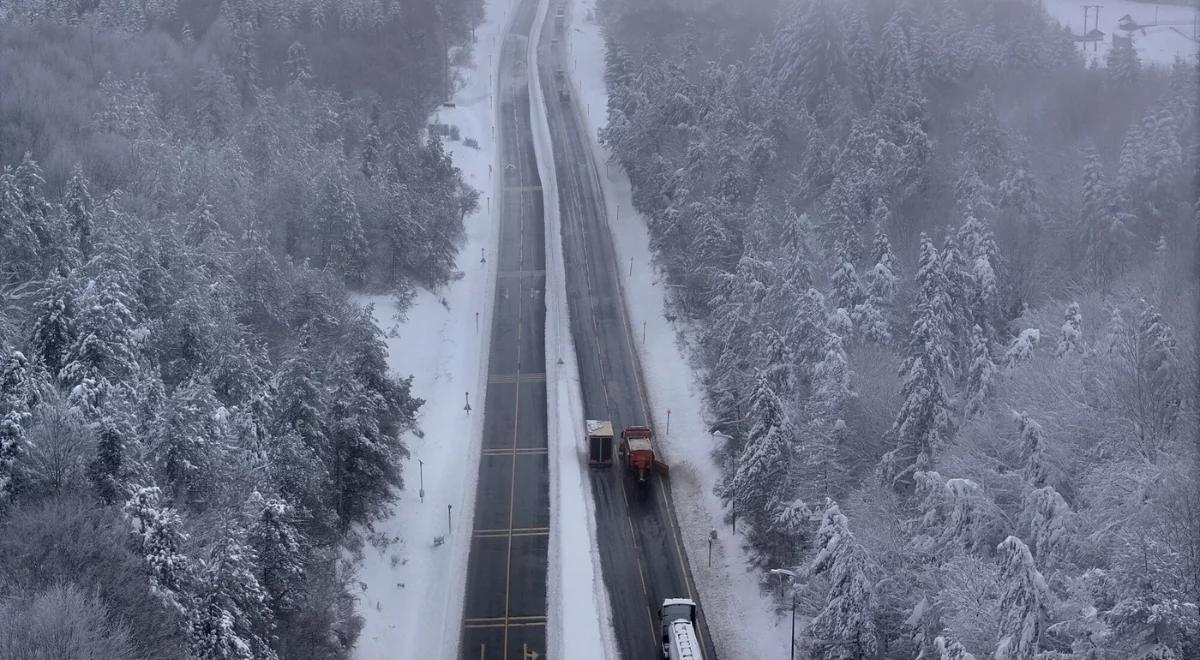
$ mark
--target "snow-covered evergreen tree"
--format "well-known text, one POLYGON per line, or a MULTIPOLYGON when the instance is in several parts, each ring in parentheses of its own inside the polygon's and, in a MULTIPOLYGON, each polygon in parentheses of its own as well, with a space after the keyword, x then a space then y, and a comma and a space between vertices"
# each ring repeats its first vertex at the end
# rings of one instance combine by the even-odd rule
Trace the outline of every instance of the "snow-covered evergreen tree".
POLYGON ((837 265, 830 278, 832 289, 830 298, 834 307, 848 310, 854 310, 863 302, 863 293, 862 286, 851 256, 846 248, 839 241, 839 246, 835 253, 837 265))
POLYGON ((289 83, 293 87, 301 89, 310 85, 313 78, 312 65, 305 47, 300 41, 295 41, 288 48, 285 66, 289 83))
POLYGON ((215 660, 272 660, 278 656, 270 646, 271 621, 267 595, 257 579, 256 553, 242 541, 240 532, 221 539, 213 550, 208 560, 198 563, 195 578, 196 599, 188 614, 190 652, 194 657, 215 660))
POLYGON ((291 612, 301 605, 302 583, 305 574, 303 548, 304 539, 295 526, 293 509, 285 501, 277 497, 266 498, 255 490, 246 503, 246 513, 250 517, 247 541, 257 555, 260 582, 266 594, 267 604, 275 613, 291 612))
POLYGON ((1055 352, 1056 356, 1061 358, 1074 353, 1081 353, 1083 349, 1081 330, 1082 320, 1078 303, 1072 302, 1068 306, 1064 315, 1064 322, 1060 329, 1059 337, 1055 352))
POLYGON ((878 632, 875 620, 876 599, 873 585, 867 574, 867 554, 851 533, 848 520, 834 501, 828 498, 817 535, 817 544, 820 549, 809 568, 811 575, 828 575, 830 586, 824 607, 810 622, 804 632, 812 647, 812 657, 827 660, 850 660, 874 657, 879 645, 878 632))
POLYGON ((1044 430, 1041 424, 1024 413, 1017 413, 1016 418, 1020 443, 1020 452, 1025 464, 1023 470, 1026 481, 1036 489, 1048 485, 1059 484, 1061 477, 1061 472, 1047 453, 1047 442, 1044 430))
POLYGON ((1115 88, 1126 90, 1132 88, 1137 82, 1141 73, 1141 63, 1131 37, 1118 37, 1106 56, 1106 70, 1109 83, 1115 88))
POLYGON ((1004 354, 1004 365, 1008 368, 1012 368, 1029 360, 1032 356, 1035 349, 1040 342, 1040 330, 1036 328, 1028 328, 1022 330, 1010 343, 1004 354))
POLYGON ((14 484, 14 471, 16 460, 28 450, 27 429, 32 420, 31 407, 37 400, 30 364, 22 353, 0 345, 0 501, 12 492, 14 484))
POLYGON ((935 651, 939 654, 937 660, 976 660, 975 656, 967 651, 959 642, 951 638, 944 636, 935 637, 934 644, 935 651))
POLYGON ((894 312, 895 295, 898 278, 895 271, 895 260, 886 234, 879 230, 875 236, 872 255, 874 265, 864 276, 865 301, 855 310, 859 320, 859 330, 862 336, 869 341, 884 345, 889 344, 892 338, 891 317, 894 312))
POLYGON ((965 420, 973 417, 982 411, 997 379, 997 368, 992 358, 990 349, 982 331, 979 326, 975 325, 972 330, 964 408, 963 412, 965 420))
POLYGON ((1042 634, 1045 628, 1051 595, 1043 577, 1038 570, 1026 545, 1018 537, 1010 536, 996 547, 1000 556, 1002 593, 1001 602, 1000 637, 993 660, 1032 660, 1037 655, 1042 634))
POLYGON ((1089 146, 1085 153, 1086 159, 1083 176, 1083 189, 1080 222, 1084 251, 1084 263, 1094 282, 1102 286, 1107 285, 1120 271, 1123 266, 1128 249, 1130 234, 1125 215, 1118 206, 1116 194, 1105 181, 1101 160, 1095 148, 1089 146))
POLYGON ((1071 546, 1074 538, 1072 527, 1073 512, 1059 493, 1051 486, 1045 486, 1033 490, 1026 494, 1023 503, 1022 519, 1029 532, 1029 539, 1038 564, 1044 567, 1051 566, 1054 562, 1068 559, 1072 550, 1071 546))
POLYGON ((781 401, 771 388, 764 375, 760 373, 753 397, 750 414, 753 424, 740 453, 735 471, 723 488, 723 495, 734 502, 741 515, 746 515, 757 530, 766 531, 769 514, 793 499, 788 494, 792 431, 781 401))
POLYGON ((192 568, 190 560, 180 552, 180 545, 186 538, 181 529, 181 520, 176 510, 161 503, 161 491, 155 486, 142 486, 133 488, 133 494, 123 507, 132 527, 132 531, 149 570, 151 591, 168 604, 183 614, 187 608, 192 568))
POLYGON ((1004 514, 978 483, 969 479, 957 478, 946 479, 936 472, 918 472, 915 476, 917 494, 921 497, 923 514, 920 523, 925 532, 915 545, 934 555, 950 554, 962 550, 977 554, 987 552, 1003 531, 1004 514))
POLYGON ((932 469, 935 455, 947 440, 952 428, 948 412, 949 401, 942 382, 947 364, 943 342, 944 319, 939 316, 945 309, 940 289, 935 249, 926 237, 922 246, 922 262, 918 277, 920 285, 915 320, 900 373, 902 380, 901 393, 902 403, 886 439, 895 445, 880 461, 881 475, 885 482, 900 490, 911 490, 914 473, 932 469))
POLYGON ((1176 421, 1182 401, 1180 389, 1179 359, 1174 331, 1154 306, 1143 303, 1143 309, 1139 316, 1136 346, 1136 402, 1141 434, 1145 439, 1148 433, 1153 436, 1151 444, 1155 444, 1172 429, 1176 421))

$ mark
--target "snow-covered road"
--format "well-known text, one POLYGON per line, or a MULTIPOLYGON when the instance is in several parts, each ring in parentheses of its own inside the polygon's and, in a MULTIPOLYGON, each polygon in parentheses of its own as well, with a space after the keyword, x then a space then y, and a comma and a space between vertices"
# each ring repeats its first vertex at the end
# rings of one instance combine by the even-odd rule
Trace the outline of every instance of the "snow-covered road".
MULTIPOLYGON (((762 595, 743 550, 741 537, 730 534, 724 521, 724 507, 712 490, 720 474, 710 452, 717 446, 704 421, 703 388, 687 357, 686 330, 667 318, 665 283, 652 262, 646 221, 633 210, 631 183, 616 163, 601 168, 600 179, 619 263, 631 265, 619 269, 630 324, 646 338, 636 345, 665 460, 671 465, 671 488, 683 541, 719 655, 724 658, 781 657, 787 654, 790 622, 775 612, 772 601, 762 595), (710 566, 708 559, 709 533, 717 530, 710 566)), ((568 37, 573 65, 568 73, 586 117, 596 163, 608 163, 609 153, 598 141, 597 132, 606 122, 607 93, 604 81, 605 46, 600 26, 595 19, 595 0, 573 0, 568 37)))

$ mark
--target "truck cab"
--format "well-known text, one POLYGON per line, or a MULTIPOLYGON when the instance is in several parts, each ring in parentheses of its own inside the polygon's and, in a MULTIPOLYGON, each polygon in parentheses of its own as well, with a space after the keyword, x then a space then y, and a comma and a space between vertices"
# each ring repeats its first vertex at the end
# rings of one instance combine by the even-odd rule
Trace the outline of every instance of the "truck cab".
POLYGON ((670 598, 665 600, 659 610, 659 616, 662 633, 662 644, 663 658, 670 660, 703 660, 702 652, 695 629, 697 606, 694 600, 682 598, 670 598))

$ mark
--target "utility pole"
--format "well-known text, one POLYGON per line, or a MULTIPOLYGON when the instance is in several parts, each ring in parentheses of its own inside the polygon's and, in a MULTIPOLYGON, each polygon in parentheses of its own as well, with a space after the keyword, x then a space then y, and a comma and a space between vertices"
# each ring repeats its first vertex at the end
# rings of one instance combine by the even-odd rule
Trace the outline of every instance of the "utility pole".
MULTIPOLYGON (((1091 5, 1085 4, 1082 6, 1084 10, 1084 24, 1083 35, 1086 39, 1089 31, 1087 25, 1087 21, 1090 9, 1095 9, 1095 15, 1093 19, 1093 28, 1098 30, 1100 10, 1103 6, 1094 4, 1091 5)), ((1094 52, 1098 47, 1097 40, 1092 40, 1093 50, 1094 52)))

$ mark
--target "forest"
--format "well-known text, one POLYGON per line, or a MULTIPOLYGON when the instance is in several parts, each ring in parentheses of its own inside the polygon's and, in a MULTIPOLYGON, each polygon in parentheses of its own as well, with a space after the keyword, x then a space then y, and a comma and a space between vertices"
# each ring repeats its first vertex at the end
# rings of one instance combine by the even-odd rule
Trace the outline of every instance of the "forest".
POLYGON ((0 658, 348 658, 360 628, 352 594, 353 558, 398 486, 406 451, 400 436, 414 429, 422 402, 411 394, 411 379, 389 375, 384 345, 370 311, 351 302, 351 292, 393 293, 407 300, 415 288, 451 282, 465 214, 477 207, 477 194, 465 185, 438 137, 423 130, 427 114, 445 98, 449 67, 467 54, 473 27, 483 16, 480 0, 354 1, 264 0, 0 0, 0 658))
POLYGON ((1126 41, 1117 42, 1102 66, 1087 66, 1066 31, 1026 0, 763 0, 744 3, 604 0, 598 5, 607 40, 608 123, 600 135, 633 183, 635 204, 648 221, 656 258, 672 288, 671 308, 685 326, 690 355, 704 382, 711 430, 727 437, 718 455, 725 476, 715 488, 737 518, 765 591, 776 592, 775 567, 798 574, 790 594, 776 593, 784 617, 795 598, 798 646, 805 657, 842 660, 871 658, 1161 660, 1200 657, 1200 464, 1197 359, 1200 138, 1197 131, 1198 70, 1195 61, 1152 66, 1126 41))

